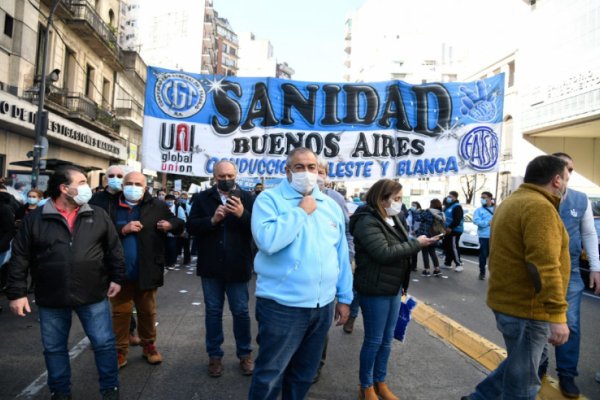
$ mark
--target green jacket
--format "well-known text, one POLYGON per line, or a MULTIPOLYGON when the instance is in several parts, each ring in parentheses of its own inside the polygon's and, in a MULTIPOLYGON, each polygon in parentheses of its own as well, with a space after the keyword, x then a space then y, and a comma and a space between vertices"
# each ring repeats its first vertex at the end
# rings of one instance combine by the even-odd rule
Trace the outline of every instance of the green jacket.
POLYGON ((350 231, 354 238, 356 267, 354 275, 354 287, 358 294, 376 296, 396 296, 401 288, 408 289, 410 271, 410 257, 420 251, 421 245, 414 239, 409 239, 408 234, 397 217, 392 217, 395 225, 391 226, 372 208, 367 205, 358 209, 350 219, 350 231))
POLYGON ((558 212, 560 199, 537 185, 523 184, 498 207, 491 224, 491 236, 489 266, 490 274, 487 303, 492 310, 519 318, 559 323, 566 323, 566 292, 570 276, 569 237, 558 212))

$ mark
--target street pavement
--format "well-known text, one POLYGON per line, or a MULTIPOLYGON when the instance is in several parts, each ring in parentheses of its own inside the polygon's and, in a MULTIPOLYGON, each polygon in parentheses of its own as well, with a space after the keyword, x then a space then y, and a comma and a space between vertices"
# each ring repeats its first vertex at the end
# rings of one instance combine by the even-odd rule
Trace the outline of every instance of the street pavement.
MULTIPOLYGON (((412 280, 409 292, 429 306, 489 340, 499 346, 504 347, 503 338, 497 329, 493 314, 485 303, 487 291, 487 280, 481 282, 478 278, 479 271, 477 253, 470 252, 462 256, 465 271, 458 273, 451 269, 442 269, 445 278, 425 278, 420 275, 422 268, 422 260, 419 254, 419 271, 411 276, 412 280)), ((592 295, 591 291, 586 291, 583 297, 581 310, 582 328, 581 351, 579 365, 580 376, 575 380, 583 394, 590 399, 600 399, 600 384, 595 381, 595 373, 600 370, 600 341, 597 337, 600 333, 600 297, 592 295)), ((554 351, 552 347, 549 371, 550 376, 556 377, 554 355, 554 351)), ((438 254, 441 264, 443 264, 443 255, 438 254)))
MULTIPOLYGON (((169 271, 165 278, 166 285, 158 291, 158 348, 163 354, 164 362, 157 366, 148 365, 141 356, 141 348, 131 348, 127 366, 120 373, 122 399, 246 399, 251 378, 242 376, 238 368, 232 331, 232 319, 229 310, 225 311, 224 321, 225 333, 224 356, 225 374, 220 378, 210 378, 207 374, 208 358, 204 349, 204 309, 200 281, 193 269, 183 268, 177 271, 169 271)), ((405 400, 432 399, 458 399, 473 388, 485 375, 483 368, 414 322, 410 322, 405 343, 395 342, 389 366, 388 384, 405 400)), ((25 318, 18 318, 7 312, 8 303, 3 296, 0 301, 4 309, 0 316, 0 399, 46 399, 50 396, 45 383, 44 368, 36 310, 25 318)), ((310 390, 308 399, 356 399, 358 390, 358 362, 363 333, 362 321, 359 316, 353 335, 345 334, 340 327, 331 327, 327 361, 320 380, 310 390)), ((91 351, 76 317, 70 339, 70 348, 75 350, 72 360, 73 399, 92 399, 99 398, 96 374, 91 351)), ((253 320, 253 335, 256 335, 256 325, 253 320)), ((250 310, 253 318, 254 300, 250 310)))

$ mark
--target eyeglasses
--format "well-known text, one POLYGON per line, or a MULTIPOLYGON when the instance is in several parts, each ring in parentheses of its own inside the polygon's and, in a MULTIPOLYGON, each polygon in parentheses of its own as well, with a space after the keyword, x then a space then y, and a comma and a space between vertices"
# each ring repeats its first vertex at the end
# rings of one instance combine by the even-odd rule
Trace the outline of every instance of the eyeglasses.
POLYGON ((106 175, 110 178, 114 178, 115 177, 119 178, 123 178, 123 175, 121 174, 110 174, 106 175))

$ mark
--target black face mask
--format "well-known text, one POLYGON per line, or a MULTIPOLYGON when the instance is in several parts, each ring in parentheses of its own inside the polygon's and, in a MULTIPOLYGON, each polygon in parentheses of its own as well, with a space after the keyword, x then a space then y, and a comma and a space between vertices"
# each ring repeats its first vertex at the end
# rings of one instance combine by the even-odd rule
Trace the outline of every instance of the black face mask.
POLYGON ((232 180, 218 180, 217 183, 217 188, 221 191, 227 193, 235 187, 235 179, 230 179, 232 180))

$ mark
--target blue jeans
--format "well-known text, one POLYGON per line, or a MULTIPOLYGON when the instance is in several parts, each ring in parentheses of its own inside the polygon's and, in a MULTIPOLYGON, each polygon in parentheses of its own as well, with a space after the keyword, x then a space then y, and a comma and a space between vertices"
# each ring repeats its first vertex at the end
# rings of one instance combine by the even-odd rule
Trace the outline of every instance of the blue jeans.
POLYGON ((230 310, 233 317, 233 330, 236 343, 236 355, 240 358, 247 356, 252 352, 251 340, 250 319, 248 308, 249 295, 247 282, 231 282, 215 278, 206 278, 202 277, 202 286, 204 295, 205 307, 206 349, 210 358, 215 357, 219 358, 223 357, 224 353, 221 347, 224 341, 223 326, 222 320, 225 294, 227 295, 230 310))
POLYGON ((480 383, 476 387, 475 392, 470 395, 472 400, 485 400, 506 399, 514 400, 529 399, 534 400, 541 386, 541 382, 538 376, 538 370, 545 345, 549 337, 549 322, 522 319, 495 312, 497 326, 504 338, 508 355, 506 359, 480 383))
POLYGON ((177 252, 177 238, 175 237, 167 237, 166 239, 165 254, 165 263, 167 266, 171 266, 176 264, 178 255, 177 252))
MULTIPOLYGON (((578 266, 575 266, 571 273, 567 294, 568 309, 567 312, 567 322, 569 329, 569 337, 567 342, 560 346, 555 347, 555 351, 557 370, 559 376, 572 377, 578 377, 578 368, 577 370, 580 350, 580 314, 582 295, 585 286, 580 274, 578 266)), ((549 345, 547 345, 544 351, 545 355, 542 369, 546 372, 548 363, 547 354, 549 345)))
POLYGON ((304 399, 310 387, 318 369, 326 337, 333 319, 334 302, 319 308, 301 308, 284 306, 274 301, 258 297, 256 301, 256 317, 259 328, 259 353, 256 360, 248 400, 273 400, 278 399, 281 392, 283 400, 297 400, 304 399))
POLYGON ((479 252, 479 266, 480 274, 485 274, 486 270, 487 259, 489 255, 489 245, 490 239, 488 238, 479 238, 480 247, 479 252))
POLYGON ((401 294, 394 296, 374 296, 360 295, 359 301, 362 312, 364 325, 364 339, 360 354, 360 362, 359 377, 361 387, 366 388, 371 386, 376 382, 384 382, 387 374, 387 365, 391 350, 394 331, 398 317, 401 301, 401 294))
POLYGON ((51 392, 69 394, 71 390, 71 374, 68 344, 68 339, 72 321, 72 312, 75 311, 94 350, 96 367, 99 375, 100 391, 111 389, 119 386, 119 381, 115 340, 112 327, 112 318, 108 299, 97 303, 75 307, 53 308, 39 307, 40 326, 46 366, 48 373, 48 385, 51 392))

